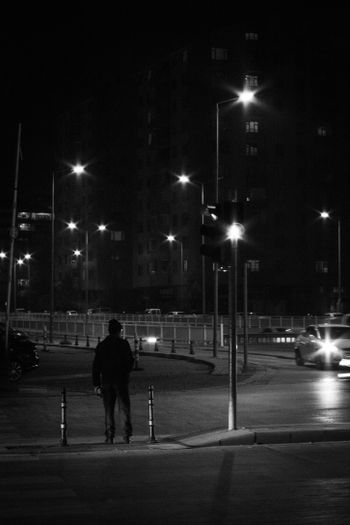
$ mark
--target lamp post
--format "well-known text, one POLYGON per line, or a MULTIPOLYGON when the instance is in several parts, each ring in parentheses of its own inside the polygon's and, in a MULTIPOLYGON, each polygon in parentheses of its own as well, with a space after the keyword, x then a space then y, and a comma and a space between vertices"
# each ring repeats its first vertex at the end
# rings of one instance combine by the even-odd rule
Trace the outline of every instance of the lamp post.
MULTIPOLYGON (((201 225, 205 224, 204 223, 204 206, 205 202, 204 191, 204 184, 200 182, 198 183, 192 182, 189 176, 182 173, 178 178, 179 182, 183 185, 185 185, 190 183, 200 188, 201 198, 201 225)), ((206 312, 206 274, 205 261, 205 257, 201 257, 201 271, 202 303, 202 313, 205 314, 206 312)), ((202 244, 204 244, 204 237, 202 234, 202 244)))
MULTIPOLYGON (((220 141, 220 128, 219 124, 220 116, 220 107, 232 102, 241 103, 246 106, 255 100, 255 93, 248 89, 244 89, 242 92, 231 98, 216 102, 216 159, 215 194, 216 202, 219 202, 220 192, 219 194, 220 166, 220 153, 219 149, 220 141)), ((217 336, 218 314, 218 263, 214 262, 214 303, 213 336, 213 354, 215 358, 217 355, 217 336)))
POLYGON ((14 281, 14 285, 13 302, 13 306, 14 312, 16 312, 17 306, 17 264, 20 268, 21 267, 25 264, 24 257, 20 257, 16 260, 15 258, 14 263, 13 273, 14 281))
MULTIPOLYGON (((89 245, 89 231, 87 226, 84 231, 85 253, 85 305, 86 315, 87 315, 89 304, 89 281, 87 275, 88 269, 89 245)), ((71 221, 67 223, 67 228, 72 231, 79 230, 77 223, 71 220, 71 221)), ((107 230, 107 226, 104 224, 99 224, 96 231, 103 232, 107 230)), ((83 255, 80 249, 75 249, 73 252, 76 257, 83 255)))
POLYGON ((238 240, 242 238, 244 231, 242 224, 234 223, 228 228, 227 237, 231 243, 231 260, 229 276, 229 303, 231 332, 229 352, 229 392, 228 415, 228 430, 237 429, 237 273, 238 251, 238 240))
MULTIPOLYGON (((83 194, 84 204, 83 202, 84 210, 84 218, 85 240, 85 312, 87 316, 89 305, 89 244, 88 221, 88 216, 87 193, 86 185, 84 182, 83 187, 83 194)), ((85 173, 85 167, 78 163, 78 164, 73 167, 73 173, 79 177, 85 173)))
MULTIPOLYGON (((341 243, 341 221, 339 217, 337 219, 337 305, 336 307, 338 312, 341 311, 342 299, 342 271, 341 252, 342 248, 341 243)), ((322 219, 326 220, 331 218, 330 213, 326 211, 322 211, 320 215, 322 219)))
POLYGON ((180 297, 181 309, 183 305, 183 253, 183 245, 182 241, 178 240, 173 234, 169 234, 166 236, 166 240, 170 243, 176 242, 179 243, 180 249, 180 297))

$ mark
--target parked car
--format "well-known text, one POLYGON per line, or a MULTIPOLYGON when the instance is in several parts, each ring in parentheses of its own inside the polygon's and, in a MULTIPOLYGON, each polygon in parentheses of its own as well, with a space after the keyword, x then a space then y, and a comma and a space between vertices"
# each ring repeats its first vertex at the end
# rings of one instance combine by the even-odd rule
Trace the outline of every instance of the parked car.
POLYGON ((296 337, 294 346, 296 365, 301 366, 307 363, 313 363, 321 369, 340 366, 338 364, 350 366, 350 326, 339 324, 321 324, 319 325, 309 325, 296 337))
MULTIPOLYGON (((36 349, 36 345, 28 336, 25 332, 9 328, 9 380, 13 382, 17 381, 22 377, 23 373, 31 369, 38 367, 40 362, 36 349)), ((6 328, 5 323, 0 322, 0 350, 3 354, 5 347, 5 332, 6 328)))
POLYGON ((149 308, 144 311, 144 314, 149 315, 161 315, 161 310, 158 308, 149 308))
POLYGON ((67 316, 77 316, 78 314, 79 313, 75 310, 68 310, 65 312, 67 316))
POLYGON ((111 312, 111 308, 107 307, 100 307, 96 308, 92 308, 87 310, 88 315, 101 314, 99 315, 110 314, 111 312))

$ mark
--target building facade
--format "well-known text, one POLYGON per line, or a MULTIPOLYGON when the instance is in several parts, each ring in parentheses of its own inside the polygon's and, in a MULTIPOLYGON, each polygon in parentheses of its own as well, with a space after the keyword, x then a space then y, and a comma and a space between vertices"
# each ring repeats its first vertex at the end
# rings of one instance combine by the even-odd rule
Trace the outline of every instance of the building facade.
MULTIPOLYGON (((269 314, 321 312, 337 309, 341 298, 343 310, 349 307, 347 265, 349 255, 346 240, 349 218, 346 204, 347 170, 346 145, 348 140, 347 121, 343 115, 339 86, 334 86, 334 96, 329 96, 328 73, 341 67, 336 45, 315 30, 311 34, 301 27, 292 30, 274 26, 251 27, 238 24, 197 36, 171 54, 101 88, 92 98, 63 114, 58 124, 55 142, 55 163, 58 180, 56 231, 58 240, 56 282, 59 288, 66 279, 67 289, 76 289, 82 309, 86 270, 83 260, 77 261, 72 255, 71 238, 64 229, 64 221, 77 220, 81 227, 76 242, 84 249, 84 235, 89 229, 89 290, 92 306, 110 306, 117 311, 140 311, 154 307, 166 310, 202 311, 213 312, 213 263, 200 255, 202 221, 211 222, 203 211, 218 200, 236 200, 244 204, 244 238, 239 242, 238 309, 243 309, 243 264, 248 266, 248 310, 269 314), (92 228, 102 220, 109 226, 109 242, 102 247, 92 228), (66 169, 77 161, 86 167, 87 177, 79 183, 66 169), (256 94, 252 104, 241 104, 237 99, 239 92, 248 88, 256 94), (331 221, 322 221, 319 214, 324 210, 330 211, 331 221), (180 184, 180 175, 189 177, 189 184, 180 184)), ((224 313, 228 310, 228 273, 222 270, 219 274, 219 310, 224 313)))

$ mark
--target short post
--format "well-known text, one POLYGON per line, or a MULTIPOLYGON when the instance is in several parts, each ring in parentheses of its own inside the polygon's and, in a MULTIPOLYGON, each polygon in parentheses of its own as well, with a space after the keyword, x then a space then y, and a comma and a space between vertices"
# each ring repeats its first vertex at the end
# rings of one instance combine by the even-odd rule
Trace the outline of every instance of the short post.
POLYGON ((75 340, 75 346, 78 346, 78 336, 76 333, 75 340))
POLYGON ((142 337, 139 338, 139 342, 138 349, 140 353, 143 349, 142 346, 142 337))
POLYGON ((101 340, 100 336, 98 336, 97 341, 98 345, 99 344, 101 340))
POLYGON ((134 357, 135 355, 134 364, 134 370, 138 370, 139 368, 139 356, 138 345, 138 341, 136 337, 135 336, 134 343, 134 357))
POLYGON ((46 327, 44 327, 43 334, 43 351, 47 352, 47 336, 46 327))
POLYGON ((189 343, 189 353, 192 355, 194 355, 194 345, 192 340, 190 340, 189 343))
POLYGON ((159 351, 157 339, 156 339, 154 343, 154 351, 157 352, 159 351))
POLYGON ((154 424, 154 410, 153 412, 154 404, 154 389, 153 385, 150 385, 149 388, 148 412, 149 418, 149 442, 152 443, 156 443, 157 441, 155 437, 154 424))
POLYGON ((176 340, 172 339, 171 344, 171 353, 176 353, 175 345, 175 341, 176 340))
POLYGON ((61 423, 60 428, 61 426, 61 433, 60 442, 61 446, 67 446, 67 431, 66 410, 66 390, 67 389, 63 388, 61 396, 61 423))
POLYGON ((86 347, 89 347, 90 345, 89 341, 89 337, 87 334, 86 339, 86 347))

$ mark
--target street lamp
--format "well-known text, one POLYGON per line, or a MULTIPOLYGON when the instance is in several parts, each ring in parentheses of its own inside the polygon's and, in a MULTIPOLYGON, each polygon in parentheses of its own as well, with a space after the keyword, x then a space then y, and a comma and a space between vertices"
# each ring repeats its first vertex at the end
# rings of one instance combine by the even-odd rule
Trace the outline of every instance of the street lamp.
POLYGON ((182 309, 183 295, 183 245, 182 241, 178 240, 173 234, 167 234, 166 239, 171 245, 174 241, 175 242, 179 243, 180 249, 180 267, 181 265, 180 272, 180 297, 181 307, 182 309))
MULTIPOLYGON (((85 305, 86 315, 87 315, 89 304, 89 248, 88 225, 88 214, 87 195, 86 184, 83 184, 83 192, 84 204, 83 202, 84 210, 84 218, 85 240, 85 305)), ((79 162, 72 168, 73 173, 79 177, 86 173, 85 166, 82 166, 79 162)))
POLYGON ((237 429, 237 270, 238 248, 238 242, 243 236, 244 232, 244 228, 241 224, 234 222, 227 229, 227 239, 229 239, 231 243, 231 260, 229 276, 229 303, 231 331, 229 354, 229 394, 228 417, 228 430, 237 429))
MULTIPOLYGON (((89 286, 88 271, 89 249, 89 231, 86 223, 84 234, 85 242, 85 309, 87 314, 89 306, 89 286)), ((79 230, 77 221, 70 220, 67 224, 67 228, 72 231, 79 230)), ((102 223, 97 226, 97 231, 101 232, 105 232, 107 230, 107 226, 102 223)), ((82 256, 82 251, 79 249, 74 249, 73 254, 77 257, 82 256)))
MULTIPOLYGON (((245 88, 243 91, 239 93, 234 97, 220 101, 216 103, 216 167, 215 192, 216 202, 219 202, 219 175, 220 167, 219 158, 220 130, 219 124, 220 110, 221 106, 234 102, 240 103, 246 106, 255 101, 255 92, 245 88)), ((217 355, 217 336, 218 314, 218 264, 216 261, 214 264, 214 308, 213 331, 213 352, 215 358, 217 355)))
MULTIPOLYGON (((192 182, 190 177, 185 174, 181 174, 178 178, 179 182, 184 186, 190 183, 197 187, 199 187, 201 191, 201 225, 205 224, 204 223, 204 206, 205 202, 204 193, 204 184, 200 182, 196 183, 197 182, 192 182)), ((206 312, 206 276, 205 261, 205 257, 202 257, 201 260, 202 291, 202 313, 205 314, 206 312)), ((202 234, 202 244, 204 244, 204 237, 202 234)))
MULTIPOLYGON (((341 311, 342 295, 342 275, 341 252, 341 221, 339 217, 337 219, 337 274, 338 272, 337 281, 337 305, 336 307, 338 312, 341 311)), ((326 211, 322 211, 320 214, 321 218, 325 220, 330 219, 331 217, 330 213, 326 211)))

